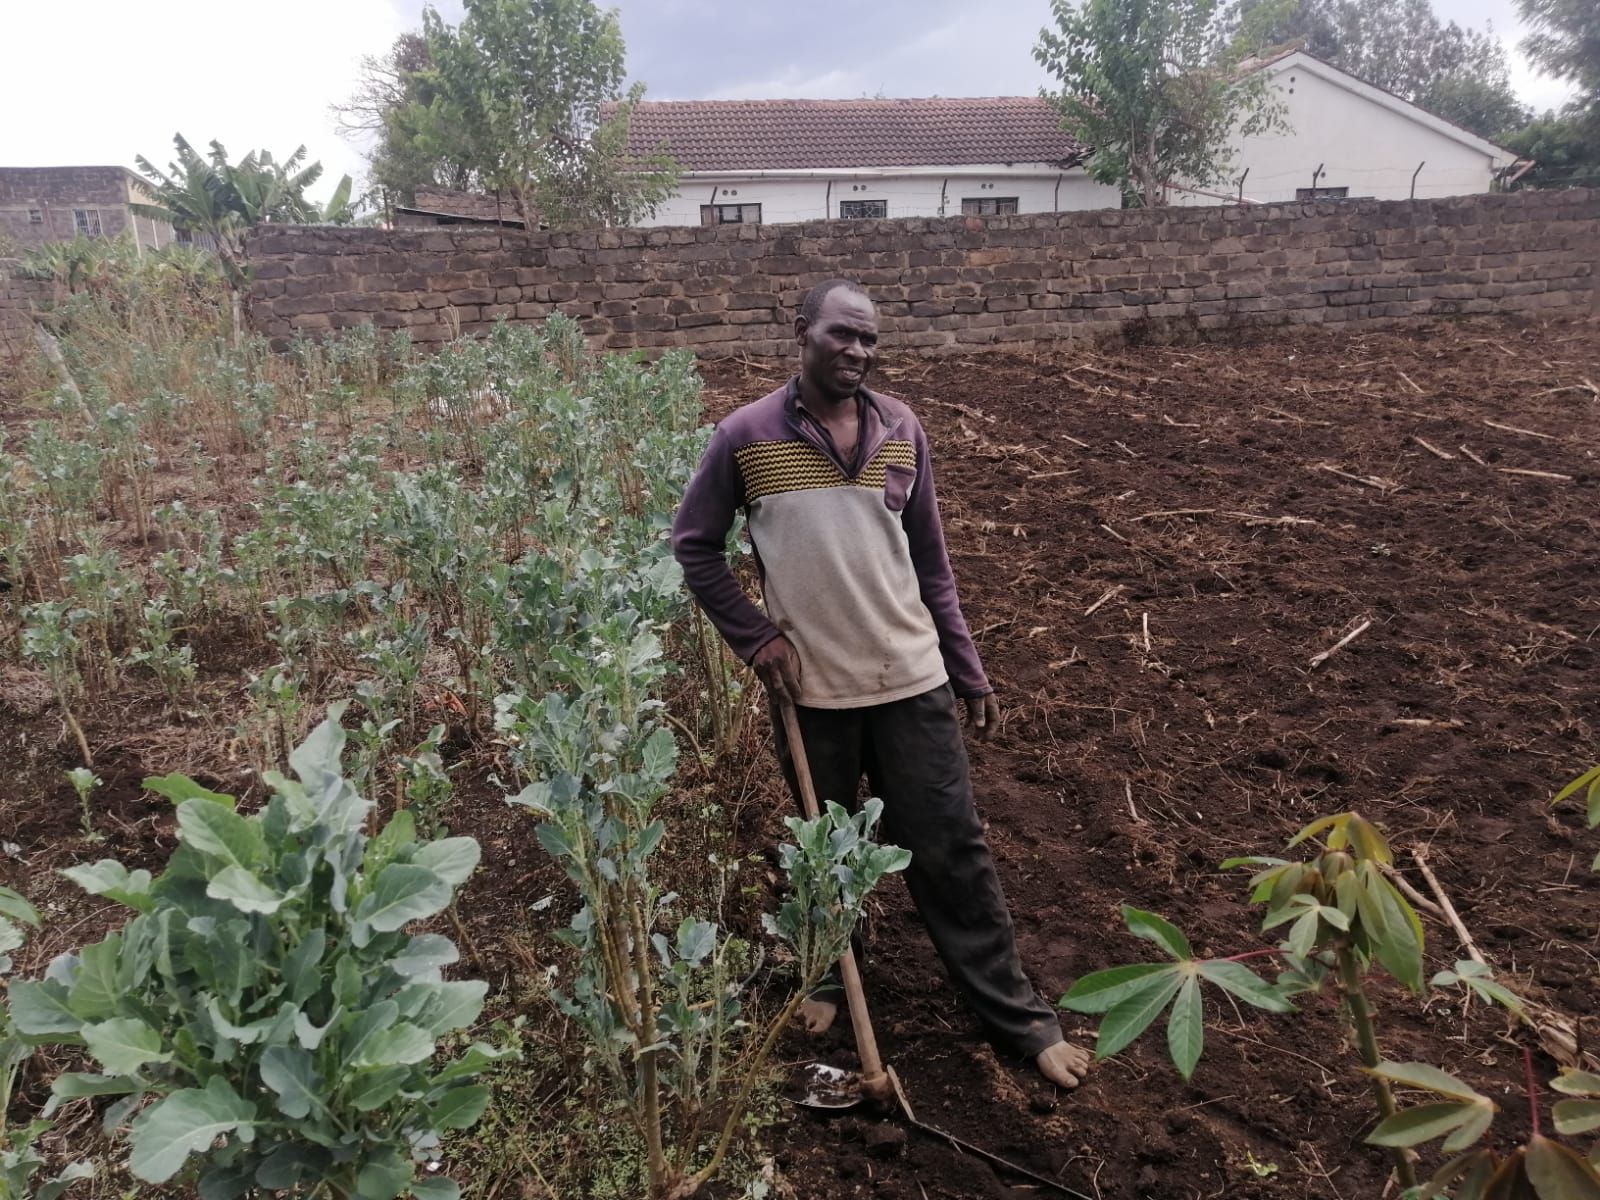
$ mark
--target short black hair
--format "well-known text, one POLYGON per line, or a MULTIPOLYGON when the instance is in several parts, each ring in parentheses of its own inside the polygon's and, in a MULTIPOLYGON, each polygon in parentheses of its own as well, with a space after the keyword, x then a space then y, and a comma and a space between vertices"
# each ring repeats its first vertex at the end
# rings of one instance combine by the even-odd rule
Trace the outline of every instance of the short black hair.
POLYGON ((807 292, 801 303, 798 315, 806 319, 808 323, 815 321, 827 296, 834 291, 842 288, 860 295, 871 301, 864 288, 857 281, 840 277, 826 280, 815 285, 807 292))

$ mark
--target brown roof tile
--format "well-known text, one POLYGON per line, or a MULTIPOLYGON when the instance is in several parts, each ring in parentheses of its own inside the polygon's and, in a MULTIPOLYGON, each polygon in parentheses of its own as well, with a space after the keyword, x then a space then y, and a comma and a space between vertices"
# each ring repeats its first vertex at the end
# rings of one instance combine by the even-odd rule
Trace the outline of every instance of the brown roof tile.
POLYGON ((729 100, 642 102, 633 111, 628 150, 642 156, 664 147, 688 171, 770 170, 1024 163, 1072 164, 1084 156, 1085 147, 1061 128, 1058 113, 1039 97, 821 100, 729 100))

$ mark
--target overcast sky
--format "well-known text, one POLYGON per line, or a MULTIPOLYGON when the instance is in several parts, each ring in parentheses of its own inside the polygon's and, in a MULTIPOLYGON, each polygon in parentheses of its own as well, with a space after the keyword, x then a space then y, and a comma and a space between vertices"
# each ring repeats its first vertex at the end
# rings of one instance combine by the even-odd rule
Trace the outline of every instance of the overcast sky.
MULTIPOLYGON (((352 92, 362 55, 382 53, 399 33, 419 26, 422 0, 277 0, 267 5, 242 5, 213 0, 78 0, 67 8, 17 1, 0 18, 8 49, 0 78, 0 165, 127 164, 139 153, 165 167, 173 132, 181 130, 197 146, 219 138, 235 158, 256 146, 284 156, 302 141, 329 170, 321 195, 343 171, 360 176, 361 152, 337 134, 328 106, 352 92)), ((656 99, 1033 94, 1047 80, 1030 51, 1049 12, 1049 0, 880 0, 840 6, 760 0, 612 0, 621 12, 631 71, 656 99)), ((1513 82, 1522 99, 1540 110, 1563 102, 1564 87, 1531 71, 1514 46, 1520 35, 1514 0, 1433 0, 1439 16, 1481 29, 1488 22, 1512 50, 1513 82)), ((460 0, 440 0, 439 10, 452 23, 460 15, 460 0)))

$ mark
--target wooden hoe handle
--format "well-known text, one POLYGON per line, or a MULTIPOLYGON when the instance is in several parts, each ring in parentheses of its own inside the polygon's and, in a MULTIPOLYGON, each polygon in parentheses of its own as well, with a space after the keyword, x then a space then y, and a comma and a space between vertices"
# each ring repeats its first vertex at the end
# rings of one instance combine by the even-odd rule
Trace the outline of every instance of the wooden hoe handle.
MULTIPOLYGON (((893 1085, 883 1066, 872 1027, 861 978, 852 948, 847 945, 839 965, 862 1068, 862 1091, 871 1098, 880 1101, 888 1099, 893 1091, 893 1085)), ((820 808, 812 781, 803 738, 794 704, 786 698, 780 698, 778 703, 804 814, 809 821, 820 816, 820 808)))

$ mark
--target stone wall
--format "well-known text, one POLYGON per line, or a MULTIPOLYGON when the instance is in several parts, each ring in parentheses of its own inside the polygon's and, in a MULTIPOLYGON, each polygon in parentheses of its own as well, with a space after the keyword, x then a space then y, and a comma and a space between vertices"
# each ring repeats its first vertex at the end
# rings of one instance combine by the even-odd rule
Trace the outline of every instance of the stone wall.
POLYGON ((1569 190, 1408 201, 1329 201, 1241 207, 1082 212, 1000 218, 924 219, 566 233, 495 230, 259 229, 248 247, 256 271, 248 308, 255 327, 276 339, 364 324, 407 329, 419 343, 486 331, 496 320, 537 321, 559 310, 577 318, 596 345, 611 348, 688 347, 708 352, 779 353, 788 350, 792 314, 806 287, 833 274, 857 278, 875 295, 889 344, 942 351, 1117 334, 1136 324, 1151 332, 1219 329, 1246 324, 1375 323, 1438 315, 1595 312, 1595 267, 1600 255, 1600 190, 1569 190))
MULTIPOLYGON (((0 258, 0 374, 8 375, 15 370, 19 361, 33 352, 35 343, 30 311, 35 303, 44 301, 50 294, 50 284, 17 278, 9 270, 15 263, 0 258)), ((10 394, 4 379, 0 379, 0 397, 10 394)))

